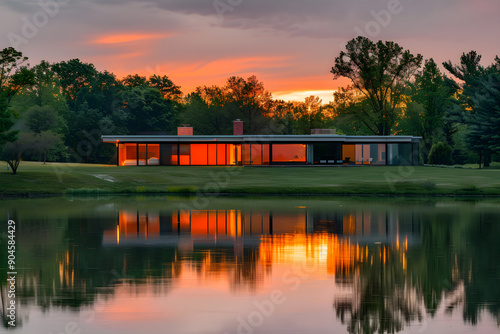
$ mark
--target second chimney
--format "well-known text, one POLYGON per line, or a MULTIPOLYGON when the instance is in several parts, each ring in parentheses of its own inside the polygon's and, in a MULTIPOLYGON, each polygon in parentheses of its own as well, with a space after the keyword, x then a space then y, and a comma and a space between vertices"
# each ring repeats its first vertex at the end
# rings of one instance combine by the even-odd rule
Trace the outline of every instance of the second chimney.
POLYGON ((241 119, 235 119, 237 120, 233 121, 233 135, 238 136, 242 136, 243 134, 243 121, 239 120, 241 119))
POLYGON ((182 124, 180 128, 179 126, 177 129, 177 134, 178 136, 193 135, 193 128, 188 125, 190 124, 182 124))

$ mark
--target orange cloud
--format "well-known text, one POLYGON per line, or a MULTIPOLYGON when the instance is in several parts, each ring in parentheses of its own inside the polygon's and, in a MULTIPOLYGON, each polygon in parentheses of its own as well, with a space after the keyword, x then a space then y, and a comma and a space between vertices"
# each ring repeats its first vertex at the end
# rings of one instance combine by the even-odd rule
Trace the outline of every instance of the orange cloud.
POLYGON ((91 42, 97 44, 118 44, 138 41, 164 38, 172 36, 172 34, 140 34, 134 33, 136 34, 116 34, 103 36, 96 39, 91 42))
POLYGON ((206 63, 201 63, 190 65, 185 65, 184 67, 172 66, 172 68, 178 68, 174 73, 176 76, 184 78, 189 77, 207 77, 211 78, 215 77, 235 75, 241 75, 242 72, 247 72, 252 69, 257 73, 259 69, 268 68, 285 67, 289 65, 285 62, 290 58, 286 57, 269 57, 262 56, 258 57, 229 58, 213 61, 206 63))

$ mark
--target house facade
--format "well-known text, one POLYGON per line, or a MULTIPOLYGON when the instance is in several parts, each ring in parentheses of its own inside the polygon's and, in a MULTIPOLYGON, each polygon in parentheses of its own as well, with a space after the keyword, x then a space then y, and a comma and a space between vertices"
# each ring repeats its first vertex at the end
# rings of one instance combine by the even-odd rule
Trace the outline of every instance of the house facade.
POLYGON ((117 166, 213 166, 246 165, 254 166, 275 165, 417 165, 419 161, 419 145, 420 137, 404 136, 355 136, 333 135, 243 135, 221 136, 201 136, 189 135, 128 135, 118 136, 108 135, 102 136, 102 142, 115 144, 117 149, 117 166))

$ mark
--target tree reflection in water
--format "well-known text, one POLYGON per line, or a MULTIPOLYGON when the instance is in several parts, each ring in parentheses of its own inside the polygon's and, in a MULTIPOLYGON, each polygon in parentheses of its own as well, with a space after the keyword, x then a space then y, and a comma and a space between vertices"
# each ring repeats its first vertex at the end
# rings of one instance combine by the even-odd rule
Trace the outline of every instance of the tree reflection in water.
MULTIPOLYGON (((113 298, 117 285, 125 285, 140 292, 143 287, 151 287, 156 295, 166 295, 187 270, 203 280, 226 280, 231 292, 245 290, 251 294, 272 275, 275 265, 314 262, 326 271, 321 275, 335 277, 334 313, 350 333, 396 333, 414 325, 422 326, 442 309, 444 314, 461 312, 465 322, 477 324, 486 309, 500 324, 500 265, 497 259, 500 254, 500 211, 497 206, 483 206, 473 203, 452 203, 442 208, 438 202, 374 205, 354 202, 349 205, 326 206, 318 209, 299 206, 284 210, 242 208, 237 206, 181 213, 177 208, 148 210, 127 208, 116 210, 112 201, 109 211, 104 209, 104 204, 90 206, 86 212, 60 214, 53 217, 48 213, 30 216, 22 209, 12 215, 24 222, 16 234, 23 251, 18 254, 23 270, 17 287, 18 296, 24 305, 38 305, 45 313, 54 307, 78 311, 91 306, 99 299, 113 298)), ((2 319, 5 327, 5 285, 2 285, 2 319)), ((0 247, 0 258, 6 258, 5 247, 0 247)), ((1 271, 0 280, 5 281, 5 272, 1 271)), ((277 205, 271 200, 269 206, 277 205)))
POLYGON ((336 315, 347 328, 349 333, 395 333, 403 330, 408 326, 427 321, 426 317, 434 317, 441 308, 446 316, 462 311, 464 321, 476 325, 483 310, 488 310, 500 325, 500 265, 497 259, 500 254, 500 244, 498 240, 500 233, 499 214, 479 211, 481 212, 451 212, 438 214, 426 212, 420 213, 421 225, 421 244, 409 249, 407 253, 407 268, 397 255, 398 251, 393 249, 385 262, 382 257, 374 257, 373 263, 362 263, 358 265, 355 272, 348 275, 336 277, 336 282, 345 292, 337 295, 333 303, 336 315))

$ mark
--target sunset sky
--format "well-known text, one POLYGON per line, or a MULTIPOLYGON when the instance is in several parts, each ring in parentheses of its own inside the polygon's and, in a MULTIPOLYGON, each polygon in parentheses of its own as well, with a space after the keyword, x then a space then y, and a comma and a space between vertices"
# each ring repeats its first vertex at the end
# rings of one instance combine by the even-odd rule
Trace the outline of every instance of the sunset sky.
POLYGON ((150 75, 155 74, 167 75, 187 93, 201 85, 222 85, 228 77, 234 75, 246 77, 254 74, 276 98, 303 100, 307 95, 319 95, 327 103, 337 86, 347 84, 344 80, 333 81, 329 72, 335 58, 347 41, 362 33, 373 40, 392 40, 415 53, 420 53, 426 58, 433 58, 439 63, 450 59, 456 63, 462 53, 475 50, 482 54, 484 65, 492 63, 495 55, 500 54, 499 22, 500 0, 355 0, 349 1, 327 0, 78 0, 3 0, 0 4, 0 49, 13 46, 29 57, 32 66, 43 59, 54 62, 76 58, 92 63, 101 71, 108 70, 120 78, 128 74, 150 75))

